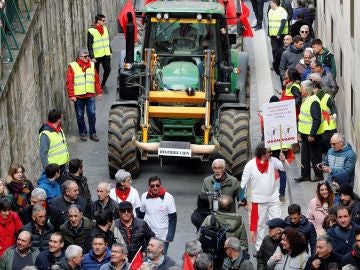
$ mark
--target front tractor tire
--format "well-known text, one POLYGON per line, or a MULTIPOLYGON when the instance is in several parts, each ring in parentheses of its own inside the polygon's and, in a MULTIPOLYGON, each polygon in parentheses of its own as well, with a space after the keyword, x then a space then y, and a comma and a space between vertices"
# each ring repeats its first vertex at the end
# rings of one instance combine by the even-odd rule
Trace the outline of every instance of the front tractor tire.
POLYGON ((111 108, 109 118, 108 141, 108 165, 110 178, 114 178, 116 173, 119 169, 123 169, 131 173, 132 177, 135 178, 138 176, 140 169, 140 165, 136 147, 135 146, 132 141, 132 137, 136 135, 138 120, 138 112, 137 108, 129 107, 120 106, 111 108))
POLYGON ((231 109, 221 112, 219 120, 219 124, 218 141, 220 145, 220 148, 218 152, 218 156, 224 159, 226 163, 226 170, 240 181, 245 166, 248 160, 249 156, 249 114, 247 111, 243 111, 231 109))

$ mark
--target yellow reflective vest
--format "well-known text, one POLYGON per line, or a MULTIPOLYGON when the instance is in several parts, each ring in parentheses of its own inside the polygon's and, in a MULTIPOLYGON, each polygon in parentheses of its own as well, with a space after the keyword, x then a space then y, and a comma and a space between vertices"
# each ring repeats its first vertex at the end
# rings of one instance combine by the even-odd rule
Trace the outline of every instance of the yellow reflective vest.
POLYGON ((110 47, 109 34, 107 29, 104 25, 104 32, 102 36, 96 28, 90 28, 88 29, 89 33, 93 36, 93 42, 92 47, 95 59, 96 58, 97 58, 105 56, 110 56, 111 54, 110 47))
MULTIPOLYGON (((287 14, 286 10, 282 7, 281 8, 280 6, 275 9, 276 10, 270 9, 268 13, 268 17, 269 23, 268 22, 269 31, 268 35, 271 36, 277 36, 281 23, 282 18, 287 18, 287 14), (286 16, 284 15, 285 13, 286 15, 286 16)), ((284 35, 288 34, 288 22, 287 19, 283 30, 280 34, 284 35)))
POLYGON ((85 72, 83 72, 81 67, 77 62, 73 62, 69 64, 72 68, 74 72, 74 96, 83 95, 87 93, 95 93, 95 67, 93 62, 91 62, 91 67, 87 68, 85 72))
POLYGON ((328 114, 330 118, 330 119, 329 123, 326 118, 326 117, 322 117, 324 118, 322 122, 324 127, 324 130, 333 130, 337 128, 337 125, 335 120, 331 118, 331 113, 330 109, 327 105, 328 100, 332 97, 329 94, 325 93, 325 94, 321 100, 320 101, 320 105, 322 110, 323 116, 325 115, 323 114, 328 114))
MULTIPOLYGON (((311 115, 311 106, 313 102, 318 102, 320 106, 320 101, 318 97, 315 95, 311 95, 304 100, 300 108, 300 112, 298 122, 298 131, 303 134, 310 135, 311 129, 312 129, 313 119, 311 115)), ((318 129, 316 134, 320 134, 324 133, 323 124, 322 126, 322 123, 318 129)), ((322 116, 321 119, 323 120, 322 116)))
POLYGON ((69 161, 69 153, 67 147, 65 136, 65 135, 62 130, 58 133, 54 131, 45 130, 40 133, 39 138, 40 138, 42 134, 46 134, 49 138, 50 144, 48 152, 48 164, 54 163, 59 165, 60 166, 68 163, 69 161))

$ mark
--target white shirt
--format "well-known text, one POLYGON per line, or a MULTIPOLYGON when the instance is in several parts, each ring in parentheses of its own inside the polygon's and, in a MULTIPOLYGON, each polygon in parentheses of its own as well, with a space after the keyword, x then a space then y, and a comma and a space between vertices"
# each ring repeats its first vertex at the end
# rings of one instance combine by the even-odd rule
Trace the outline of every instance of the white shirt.
POLYGON ((155 198, 146 198, 148 193, 149 192, 142 193, 140 211, 145 213, 144 219, 155 234, 159 238, 165 241, 168 233, 168 229, 169 223, 168 215, 176 212, 176 208, 173 196, 166 191, 163 199, 159 197, 155 198))
MULTIPOLYGON (((136 213, 135 209, 139 207, 140 207, 141 204, 139 194, 137 190, 135 188, 131 187, 130 186, 130 191, 126 201, 128 201, 132 204, 133 208, 133 212, 136 217, 136 213)), ((112 188, 110 191, 109 195, 111 199, 112 199, 118 203, 122 202, 122 201, 116 194, 115 188, 112 188)))
POLYGON ((270 202, 279 197, 279 179, 275 179, 275 169, 279 169, 283 171, 288 169, 288 164, 286 160, 284 163, 276 158, 272 157, 269 160, 268 170, 263 175, 258 169, 256 163, 256 158, 249 161, 245 166, 242 176, 241 184, 241 188, 243 188, 247 185, 250 180, 251 184, 251 201, 258 203, 266 203, 270 202))

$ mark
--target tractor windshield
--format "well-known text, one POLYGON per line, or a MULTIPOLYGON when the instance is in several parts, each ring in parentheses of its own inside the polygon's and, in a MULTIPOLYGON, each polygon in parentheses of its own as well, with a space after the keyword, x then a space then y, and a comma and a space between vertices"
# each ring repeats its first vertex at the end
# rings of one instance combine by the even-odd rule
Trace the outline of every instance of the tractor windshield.
POLYGON ((180 19, 173 18, 168 20, 162 19, 151 18, 152 23, 149 42, 149 47, 155 48, 157 53, 186 54, 197 54, 202 53, 206 49, 216 49, 215 26, 215 20, 202 19, 202 20, 182 18, 180 19))

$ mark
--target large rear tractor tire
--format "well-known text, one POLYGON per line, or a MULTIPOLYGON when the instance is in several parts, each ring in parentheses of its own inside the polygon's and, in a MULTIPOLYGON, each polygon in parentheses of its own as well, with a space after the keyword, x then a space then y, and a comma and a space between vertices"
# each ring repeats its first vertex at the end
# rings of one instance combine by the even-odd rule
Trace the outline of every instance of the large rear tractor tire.
POLYGON ((114 178, 116 173, 119 169, 123 169, 131 173, 132 177, 135 178, 138 176, 140 169, 140 165, 136 147, 135 146, 132 141, 132 136, 136 135, 138 119, 138 112, 137 108, 119 106, 110 110, 108 137, 108 158, 109 174, 111 178, 114 178))
POLYGON ((228 172, 234 176, 239 180, 241 180, 242 173, 245 166, 248 160, 249 156, 249 116, 248 112, 231 109, 221 112, 219 122, 219 132, 218 141, 220 145, 220 148, 218 152, 218 156, 226 161, 226 168, 228 172))

